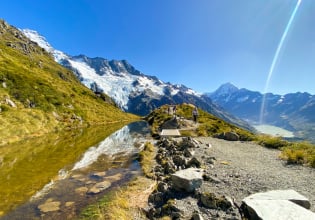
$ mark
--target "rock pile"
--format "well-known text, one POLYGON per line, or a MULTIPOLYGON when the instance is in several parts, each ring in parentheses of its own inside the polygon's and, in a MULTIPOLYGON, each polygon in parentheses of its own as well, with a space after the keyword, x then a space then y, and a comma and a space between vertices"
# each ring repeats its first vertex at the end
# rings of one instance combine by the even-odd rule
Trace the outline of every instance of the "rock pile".
MULTIPOLYGON (((315 219, 313 211, 307 210, 312 206, 306 198, 292 190, 276 190, 265 192, 276 187, 273 185, 267 187, 261 183, 261 179, 246 170, 238 169, 230 165, 231 161, 230 159, 223 161, 224 158, 215 158, 213 150, 216 147, 202 139, 182 138, 164 138, 155 143, 158 148, 156 159, 157 164, 154 168, 154 175, 158 183, 156 189, 151 194, 148 199, 149 205, 144 211, 149 219, 157 219, 167 216, 173 219, 185 219, 189 220, 212 219, 227 219, 231 220, 235 219, 308 219, 315 219)), ((236 141, 231 137, 229 142, 224 142, 224 144, 234 146, 231 141, 236 141)), ((233 154, 238 152, 230 151, 229 153, 233 154)), ((213 143, 221 143, 214 140, 213 143)))
MULTIPOLYGON (((167 215, 173 219, 207 219, 209 218, 240 219, 239 209, 235 205, 231 198, 214 192, 200 190, 204 181, 213 181, 205 176, 205 168, 203 159, 195 157, 195 153, 200 147, 200 143, 193 139, 189 138, 163 139, 157 143, 158 149, 156 157, 157 164, 154 169, 155 176, 158 181, 157 188, 149 197, 149 207, 145 210, 146 214, 149 219, 156 219, 167 215)), ((215 158, 207 158, 207 160, 215 160, 215 158)))

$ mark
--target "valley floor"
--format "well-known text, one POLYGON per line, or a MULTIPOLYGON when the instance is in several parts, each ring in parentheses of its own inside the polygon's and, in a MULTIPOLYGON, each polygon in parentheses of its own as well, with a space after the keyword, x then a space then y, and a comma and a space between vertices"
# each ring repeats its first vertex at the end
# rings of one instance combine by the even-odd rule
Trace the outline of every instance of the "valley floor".
POLYGON ((251 194, 258 192, 264 192, 270 190, 275 190, 292 189, 303 195, 309 199, 311 204, 311 210, 315 212, 315 187, 313 187, 315 180, 315 169, 307 167, 294 165, 288 165, 283 161, 278 158, 280 151, 272 149, 268 149, 256 144, 248 142, 233 142, 207 137, 197 137, 196 139, 202 143, 202 147, 196 152, 196 156, 201 158, 205 161, 210 157, 214 157, 215 161, 214 165, 206 163, 206 173, 217 181, 205 182, 201 188, 206 188, 230 197, 234 199, 239 205, 243 199, 251 194))

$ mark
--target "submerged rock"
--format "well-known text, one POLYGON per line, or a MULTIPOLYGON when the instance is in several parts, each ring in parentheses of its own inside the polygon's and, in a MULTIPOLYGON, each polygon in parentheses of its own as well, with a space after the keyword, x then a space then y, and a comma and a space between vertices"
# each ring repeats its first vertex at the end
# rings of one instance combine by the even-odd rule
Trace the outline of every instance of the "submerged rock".
POLYGON ((46 202, 38 206, 38 209, 42 212, 46 213, 47 212, 57 211, 60 210, 60 204, 62 204, 58 201, 53 201, 52 199, 48 199, 47 201, 46 199, 46 202))
POLYGON ((87 194, 97 194, 105 190, 111 186, 111 183, 108 181, 102 181, 104 182, 100 182, 96 184, 91 188, 88 190, 87 194))

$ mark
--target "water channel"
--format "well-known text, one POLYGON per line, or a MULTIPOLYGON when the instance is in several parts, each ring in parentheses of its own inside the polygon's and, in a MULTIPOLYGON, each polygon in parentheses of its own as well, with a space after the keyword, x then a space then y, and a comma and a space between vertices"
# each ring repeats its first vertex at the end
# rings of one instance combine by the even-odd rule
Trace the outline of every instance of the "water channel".
POLYGON ((149 129, 146 122, 136 122, 126 126, 116 125, 105 127, 92 128, 85 130, 67 132, 63 134, 55 134, 48 137, 28 140, 11 146, 0 147, 0 216, 0 220, 15 219, 69 219, 77 217, 84 207, 95 202, 105 194, 128 181, 135 176, 141 174, 139 164, 135 159, 140 148, 146 141, 149 136, 149 129))

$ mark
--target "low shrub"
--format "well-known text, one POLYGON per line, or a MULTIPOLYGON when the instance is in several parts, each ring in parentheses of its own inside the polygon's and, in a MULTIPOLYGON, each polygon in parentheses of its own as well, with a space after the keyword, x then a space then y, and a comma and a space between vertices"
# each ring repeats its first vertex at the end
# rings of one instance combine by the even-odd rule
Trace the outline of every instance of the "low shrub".
POLYGON ((290 145, 290 143, 284 140, 280 137, 274 137, 266 135, 259 135, 257 138, 257 143, 265 147, 270 148, 277 149, 281 149, 283 147, 290 145))
POLYGON ((315 168, 315 145, 312 144, 307 142, 297 142, 283 148, 281 153, 280 158, 286 160, 290 164, 306 164, 314 168, 315 168))

